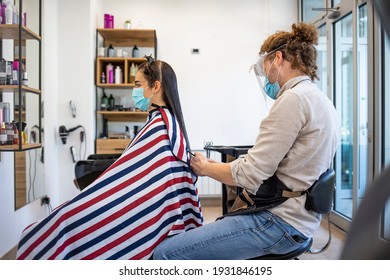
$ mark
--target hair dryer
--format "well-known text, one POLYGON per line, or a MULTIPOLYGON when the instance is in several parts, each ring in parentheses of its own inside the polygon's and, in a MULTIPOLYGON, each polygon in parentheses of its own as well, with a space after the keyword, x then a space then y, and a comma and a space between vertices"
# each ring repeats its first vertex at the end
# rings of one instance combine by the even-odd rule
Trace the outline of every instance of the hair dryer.
POLYGON ((59 127, 59 135, 61 139, 63 144, 66 144, 67 138, 70 132, 72 132, 79 128, 83 127, 80 125, 77 126, 69 129, 68 131, 65 126, 64 127, 63 125, 59 127))

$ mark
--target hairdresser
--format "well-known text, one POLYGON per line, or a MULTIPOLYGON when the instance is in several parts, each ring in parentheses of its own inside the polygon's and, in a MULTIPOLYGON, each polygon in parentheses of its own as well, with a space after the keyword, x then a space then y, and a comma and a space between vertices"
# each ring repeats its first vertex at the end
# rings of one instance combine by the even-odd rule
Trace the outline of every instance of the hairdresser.
MULTIPOLYGON (((211 177, 228 185, 241 187, 250 194, 256 194, 259 188, 268 178, 275 177, 293 191, 305 191, 331 166, 339 139, 339 124, 336 111, 332 103, 313 81, 317 78, 317 54, 315 46, 318 40, 315 26, 303 23, 295 23, 290 32, 279 31, 267 38, 261 46, 258 60, 254 66, 255 73, 265 94, 275 100, 266 118, 261 122, 258 136, 254 145, 245 156, 229 163, 210 161, 200 153, 196 153, 191 162, 192 169, 199 175, 211 177)), ((228 215, 216 221, 168 239, 159 245, 154 254, 154 259, 248 259, 269 254, 284 254, 299 248, 319 227, 321 215, 305 209, 305 195, 290 198, 277 206, 263 210, 235 215, 228 215)))

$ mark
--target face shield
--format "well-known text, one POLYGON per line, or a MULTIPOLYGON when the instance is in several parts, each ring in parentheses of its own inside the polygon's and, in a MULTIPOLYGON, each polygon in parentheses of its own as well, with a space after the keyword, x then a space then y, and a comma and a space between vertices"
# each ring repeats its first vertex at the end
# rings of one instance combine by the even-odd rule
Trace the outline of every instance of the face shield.
POLYGON ((264 89, 265 81, 265 76, 266 78, 267 74, 265 71, 264 64, 265 60, 268 55, 273 53, 282 48, 286 45, 285 44, 281 46, 271 51, 272 52, 262 54, 258 60, 250 67, 250 71, 252 71, 253 70, 258 82, 263 95, 267 111, 268 109, 269 111, 269 104, 268 104, 270 101, 272 106, 273 100, 265 93, 264 89))
POLYGON ((253 71, 256 77, 262 91, 263 91, 266 74, 264 71, 264 61, 266 54, 261 56, 260 57, 250 68, 249 71, 250 73, 253 69, 253 71))
POLYGON ((264 70, 264 62, 266 54, 261 56, 260 57, 250 68, 249 72, 253 71, 255 75, 261 90, 264 99, 264 103, 266 111, 268 111, 271 106, 273 102, 273 100, 267 96, 267 95, 264 90, 265 80, 266 74, 264 70))

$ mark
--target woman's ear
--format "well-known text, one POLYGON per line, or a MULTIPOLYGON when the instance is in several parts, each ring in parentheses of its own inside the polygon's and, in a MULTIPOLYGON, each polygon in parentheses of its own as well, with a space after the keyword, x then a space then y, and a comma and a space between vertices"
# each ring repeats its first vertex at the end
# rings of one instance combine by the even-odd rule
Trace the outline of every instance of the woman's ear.
POLYGON ((153 88, 155 92, 158 92, 161 88, 161 82, 159 81, 155 81, 153 85, 153 88))

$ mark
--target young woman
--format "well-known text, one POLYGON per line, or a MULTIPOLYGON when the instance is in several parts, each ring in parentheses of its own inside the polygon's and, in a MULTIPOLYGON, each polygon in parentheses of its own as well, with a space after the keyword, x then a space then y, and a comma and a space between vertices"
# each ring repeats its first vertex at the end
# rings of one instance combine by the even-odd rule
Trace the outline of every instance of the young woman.
MULTIPOLYGON (((313 81, 317 76, 316 55, 317 33, 314 26, 303 23, 292 24, 292 32, 277 32, 269 37, 261 47, 259 60, 254 67, 261 82, 265 78, 262 89, 270 98, 275 99, 267 117, 261 122, 259 134, 253 147, 246 156, 229 163, 217 163, 209 161, 197 152, 190 164, 199 176, 209 176, 228 185, 238 186, 255 195, 264 181, 275 176, 293 191, 306 191, 331 165, 339 139, 339 124, 334 106, 313 81)), ((269 209, 231 216, 227 216, 220 220, 166 240, 155 250, 154 258, 159 259, 248 259, 269 254, 283 254, 293 251, 307 241, 320 224, 321 215, 305 209, 305 196, 289 198, 281 204, 269 209)))
POLYGON ((190 147, 182 114, 177 85, 176 76, 170 65, 162 61, 154 61, 150 60, 141 65, 136 75, 135 87, 132 94, 137 107, 143 110, 150 110, 148 120, 117 161, 113 164, 94 182, 78 195, 55 210, 49 216, 25 229, 20 240, 16 259, 150 259, 157 245, 169 236, 176 235, 204 224, 195 184, 196 176, 190 171, 190 147))

